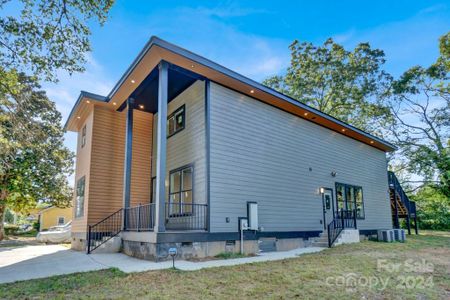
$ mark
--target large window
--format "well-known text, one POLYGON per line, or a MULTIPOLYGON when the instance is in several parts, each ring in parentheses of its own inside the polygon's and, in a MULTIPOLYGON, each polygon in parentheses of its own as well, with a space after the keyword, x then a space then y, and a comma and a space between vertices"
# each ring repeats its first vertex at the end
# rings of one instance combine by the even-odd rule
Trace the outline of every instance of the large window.
POLYGON ((340 183, 336 183, 336 200, 337 204, 338 212, 345 211, 351 211, 355 210, 357 218, 361 219, 365 218, 364 206, 363 195, 362 187, 345 184, 340 183))
POLYGON ((83 148, 85 146, 86 142, 86 125, 84 125, 82 129, 81 138, 81 148, 83 148))
POLYGON ((170 115, 167 120, 167 137, 169 137, 179 132, 185 128, 185 106, 183 105, 170 115))
POLYGON ((75 217, 82 217, 84 214, 84 209, 85 189, 85 178, 84 176, 78 180, 76 188, 76 198, 75 217))
POLYGON ((187 166, 170 172, 169 189, 169 212, 170 216, 180 216, 192 214, 193 208, 193 166, 187 166))

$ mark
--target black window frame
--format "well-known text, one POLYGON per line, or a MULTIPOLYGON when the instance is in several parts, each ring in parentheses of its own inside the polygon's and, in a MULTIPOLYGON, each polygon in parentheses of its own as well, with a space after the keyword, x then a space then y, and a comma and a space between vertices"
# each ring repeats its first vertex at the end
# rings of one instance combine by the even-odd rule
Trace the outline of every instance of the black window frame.
POLYGON ((57 225, 60 226, 65 224, 65 217, 63 216, 58 216, 57 219, 57 225), (62 219, 63 222, 62 223, 58 222, 62 219))
POLYGON ((189 164, 184 166, 174 169, 169 172, 169 178, 168 201, 168 216, 172 218, 175 217, 179 217, 192 216, 194 211, 194 203, 195 205, 194 198, 194 164, 189 164), (182 211, 183 206, 181 204, 179 208, 180 212, 176 213, 171 213, 171 196, 176 194, 180 194, 179 199, 180 199, 178 203, 182 204, 182 193, 190 191, 192 199, 191 206, 191 212, 186 212, 182 211), (183 180, 182 175, 184 170, 191 169, 191 189, 183 190, 183 180), (172 193, 171 178, 172 175, 179 172, 180 174, 180 187, 179 191, 172 193))
POLYGON ((82 127, 81 138, 81 148, 85 148, 84 147, 86 144, 86 139, 87 139, 86 137, 87 133, 86 124, 82 127))
POLYGON ((80 218, 84 217, 84 213, 85 193, 85 184, 86 184, 85 180, 85 176, 83 176, 77 180, 76 189, 75 210, 75 218, 80 218), (81 202, 82 209, 81 210, 79 209, 80 205, 81 202), (82 197, 82 201, 80 201, 81 196, 82 197), (81 193, 81 189, 82 191, 82 196, 81 193))
POLYGON ((167 138, 169 138, 180 132, 185 129, 186 125, 186 113, 185 104, 184 104, 178 108, 167 117, 166 128, 166 132, 167 138), (176 118, 176 117, 180 112, 181 111, 182 111, 182 115, 181 113, 182 119, 182 123, 180 128, 171 133, 169 133, 169 120, 172 118, 176 118))
POLYGON ((351 202, 352 206, 356 213, 357 204, 356 199, 357 192, 356 194, 357 189, 360 189, 361 193, 361 198, 362 216, 357 214, 356 217, 358 219, 365 219, 365 212, 364 195, 362 186, 360 186, 349 184, 339 182, 335 182, 336 204, 336 212, 339 213, 339 202, 343 202, 344 204, 344 211, 349 211, 348 207, 347 190, 350 188, 354 189, 353 190, 353 198, 351 202), (338 194, 339 186, 341 186, 344 188, 343 201, 339 201, 339 196, 338 194))

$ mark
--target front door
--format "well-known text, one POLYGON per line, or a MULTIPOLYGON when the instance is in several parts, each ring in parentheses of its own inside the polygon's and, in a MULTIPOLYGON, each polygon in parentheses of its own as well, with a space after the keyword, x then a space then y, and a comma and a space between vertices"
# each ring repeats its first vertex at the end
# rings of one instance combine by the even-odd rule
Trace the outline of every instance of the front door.
POLYGON ((327 225, 333 220, 334 211, 333 196, 333 190, 329 188, 324 188, 322 195, 323 205, 323 219, 324 227, 325 231, 327 229, 327 225))

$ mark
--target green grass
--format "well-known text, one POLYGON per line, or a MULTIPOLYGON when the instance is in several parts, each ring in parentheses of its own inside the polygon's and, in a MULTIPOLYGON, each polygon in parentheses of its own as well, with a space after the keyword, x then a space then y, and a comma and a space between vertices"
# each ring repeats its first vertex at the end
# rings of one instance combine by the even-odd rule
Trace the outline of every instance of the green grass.
POLYGON ((244 254, 238 253, 227 252, 223 252, 216 255, 215 258, 222 259, 229 259, 242 258, 247 257, 249 256, 244 254))
POLYGON ((293 298, 348 299, 450 299, 450 236, 444 233, 425 232, 423 236, 408 236, 407 243, 384 243, 368 241, 357 244, 340 246, 317 253, 286 260, 207 269, 191 272, 176 270, 166 270, 127 274, 115 269, 67 275, 0 285, 0 299, 7 299, 174 299, 289 299, 293 298), (414 263, 425 262, 433 266, 432 273, 408 272, 379 270, 376 263, 380 260, 393 263, 404 263, 408 260, 414 263), (380 284, 370 287, 361 285, 345 286, 327 283, 327 278, 335 279, 352 274, 356 280, 363 278, 382 278, 387 284, 384 290, 380 284), (432 278, 432 286, 404 286, 401 276, 406 276, 412 280, 418 281, 421 277, 432 278))

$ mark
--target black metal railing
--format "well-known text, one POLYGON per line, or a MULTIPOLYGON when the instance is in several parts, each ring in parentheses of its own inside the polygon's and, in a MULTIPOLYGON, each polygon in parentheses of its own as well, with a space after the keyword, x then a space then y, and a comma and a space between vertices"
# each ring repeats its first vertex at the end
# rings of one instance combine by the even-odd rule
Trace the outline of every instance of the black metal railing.
POLYGON ((347 228, 352 228, 357 229, 356 214, 356 210, 348 211, 343 210, 336 213, 333 219, 327 226, 328 242, 328 246, 331 247, 344 229, 347 228))
POLYGON ((122 231, 123 215, 123 209, 119 209, 119 210, 98 222, 93 225, 88 225, 87 236, 87 243, 86 248, 87 254, 89 254, 98 247, 117 235, 122 231))
POLYGON ((172 203, 168 202, 165 209, 166 215, 166 229, 171 230, 207 230, 207 226, 208 208, 207 204, 178 203, 172 203))
POLYGON ((154 210, 155 205, 152 203, 140 205, 134 207, 124 208, 125 213, 124 218, 124 231, 149 231, 153 230, 155 217, 155 208, 154 210))

